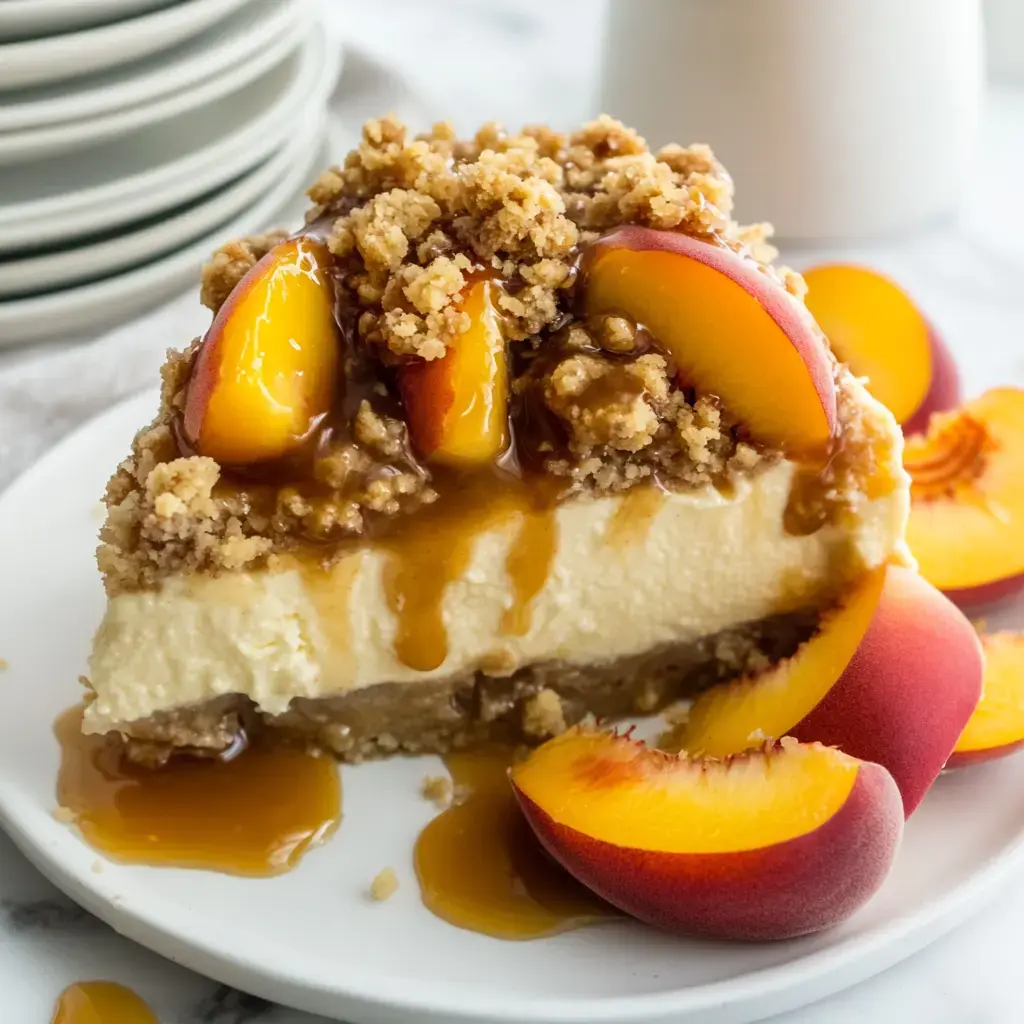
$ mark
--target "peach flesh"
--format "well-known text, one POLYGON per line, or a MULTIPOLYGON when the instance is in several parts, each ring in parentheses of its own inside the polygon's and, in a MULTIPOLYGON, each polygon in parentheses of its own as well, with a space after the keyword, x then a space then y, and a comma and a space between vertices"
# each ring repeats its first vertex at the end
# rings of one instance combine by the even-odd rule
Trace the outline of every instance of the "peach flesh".
POLYGON ((960 738, 948 763, 948 767, 962 767, 1004 757, 1024 747, 1024 634, 1007 632, 985 635, 981 639, 986 661, 984 692, 981 700, 960 738))
POLYGON ((912 507, 906 538, 923 576, 963 607, 976 607, 1006 598, 1024 586, 1024 389, 1001 388, 991 390, 956 411, 933 420, 929 434, 907 437, 903 463, 912 479, 912 507))
POLYGON ((508 377, 505 345, 493 292, 496 286, 488 279, 471 285, 462 302, 462 309, 470 318, 471 328, 456 339, 443 358, 429 361, 417 360, 400 367, 399 381, 411 437, 418 451, 432 461, 457 466, 481 465, 494 461, 508 446, 508 377))
POLYGON ((300 445, 332 405, 338 356, 333 290, 326 271, 331 258, 324 243, 301 236, 284 241, 272 249, 239 282, 217 314, 198 351, 188 387, 183 426, 186 437, 196 451, 229 465, 243 465, 279 458, 300 445))
POLYGON ((681 233, 625 226, 602 238, 592 252, 586 270, 585 301, 588 314, 618 313, 646 326, 675 363, 683 384, 715 395, 746 425, 754 439, 791 453, 821 453, 836 431, 837 415, 833 368, 818 328, 804 306, 753 261, 729 249, 681 233))
POLYGON ((811 268, 803 274, 808 287, 807 306, 830 341, 834 352, 856 375, 868 378, 868 390, 890 409, 908 434, 925 427, 932 413, 952 408, 959 402, 959 378, 955 362, 940 336, 899 286, 877 271, 856 265, 830 264, 811 268))
POLYGON ((915 810, 947 760, 980 698, 983 668, 980 646, 973 627, 953 604, 917 574, 895 565, 869 573, 823 621, 821 630, 789 659, 762 676, 718 685, 697 699, 681 734, 680 744, 692 754, 723 756, 753 746, 761 740, 791 734, 801 741, 832 744, 854 757, 883 765, 890 773, 901 791, 907 817, 915 810))
POLYGON ((513 788, 527 818, 547 851, 580 881, 610 903, 645 922, 673 932, 752 941, 784 939, 822 930, 843 921, 875 893, 890 869, 902 835, 903 815, 898 789, 885 770, 816 744, 804 747, 793 742, 723 762, 700 762, 651 750, 627 738, 603 734, 572 732, 543 746, 512 771, 513 788))

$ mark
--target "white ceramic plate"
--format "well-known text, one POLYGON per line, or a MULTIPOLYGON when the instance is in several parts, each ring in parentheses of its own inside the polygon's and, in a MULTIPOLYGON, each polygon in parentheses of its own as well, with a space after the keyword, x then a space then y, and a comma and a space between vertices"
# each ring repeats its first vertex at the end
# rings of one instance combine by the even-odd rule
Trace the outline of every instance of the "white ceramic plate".
POLYGON ((171 4, 176 0, 0 0, 0 40, 25 39, 74 30, 129 18, 146 11, 171 4))
POLYGON ((289 139, 288 144, 259 167, 194 205, 175 215, 113 238, 61 252, 22 259, 0 260, 0 299, 67 288, 85 280, 98 280, 125 268, 145 263, 186 245, 198 237, 205 236, 258 200, 284 178, 290 168, 308 166, 311 154, 320 146, 324 124, 320 122, 289 139))
POLYGON ((322 108, 336 81, 340 62, 340 49, 326 44, 324 34, 315 30, 301 50, 248 87, 202 109, 178 117, 156 127, 77 154, 74 160, 54 161, 40 166, 0 168, 0 253, 39 247, 107 230, 178 206, 222 185, 250 169, 279 147, 305 113, 322 108))
POLYGON ((151 416, 157 399, 151 392, 117 408, 75 434, 0 498, 0 534, 8 538, 0 581, 0 651, 11 665, 1 684, 11 697, 0 725, 0 821, 29 858, 60 887, 123 934, 197 971, 266 998, 357 1024, 597 1022, 739 1024, 802 1005, 878 972, 939 936, 990 898, 1024 863, 1024 756, 943 777, 909 824, 894 873, 872 902, 840 928, 815 937, 776 944, 727 944, 676 939, 636 924, 618 922, 536 942, 504 943, 454 928, 433 917, 420 903, 410 858, 414 837, 434 811, 418 794, 423 775, 439 771, 435 758, 397 759, 343 770, 345 817, 339 833, 286 877, 251 880, 195 871, 105 865, 95 872, 96 853, 52 817, 58 755, 50 729, 55 715, 80 698, 77 675, 85 670, 90 635, 102 612, 103 598, 93 559, 97 501, 111 468, 127 452, 132 433, 151 416), (364 896, 368 882, 387 864, 397 869, 402 888, 387 904, 375 905, 364 896))
POLYGON ((32 40, 0 44, 0 89, 11 89, 64 80, 152 54, 199 33, 250 0, 184 0, 171 6, 109 25, 32 40))
MULTIPOLYGON (((313 145, 289 162, 287 172, 256 202, 226 223, 181 249, 127 273, 63 291, 0 303, 0 347, 61 336, 78 336, 102 326, 125 320, 157 304, 198 278, 199 270, 215 249, 226 240, 277 225, 280 212, 300 190, 310 184, 323 159, 319 146, 313 145)), ((310 129, 299 124, 294 130, 296 135, 310 134, 310 129)))
POLYGON ((102 118, 144 107, 172 95, 188 94, 194 87, 259 57, 290 27, 298 28, 302 23, 293 6, 296 0, 261 0, 232 15, 196 37, 151 57, 81 79, 72 90, 64 83, 23 90, 4 98, 0 106, 0 152, 12 149, 16 140, 31 141, 56 126, 89 125, 102 118))

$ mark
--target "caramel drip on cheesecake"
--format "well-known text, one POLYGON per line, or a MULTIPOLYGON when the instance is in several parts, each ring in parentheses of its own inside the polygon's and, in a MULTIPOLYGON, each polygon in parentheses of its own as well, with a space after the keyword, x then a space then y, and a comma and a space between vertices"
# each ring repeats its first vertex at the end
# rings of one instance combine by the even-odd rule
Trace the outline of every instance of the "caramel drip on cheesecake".
POLYGON ((437 916, 456 926, 503 939, 536 939, 610 918, 616 912, 581 885, 546 855, 516 804, 507 775, 514 753, 507 748, 450 754, 444 759, 454 783, 454 802, 423 829, 415 844, 414 859, 424 905, 437 916))
POLYGON ((634 486, 623 496, 608 525, 606 540, 609 546, 620 549, 626 548, 643 539, 655 518, 665 503, 666 496, 664 491, 655 484, 634 486))
POLYGON ((514 523, 516 531, 504 564, 513 596, 502 622, 503 632, 523 636, 530 628, 530 602, 545 586, 557 548, 557 528, 553 486, 537 480, 526 481, 497 471, 446 481, 436 502, 402 523, 400 528, 377 541, 387 556, 383 580, 387 603, 397 622, 394 650, 404 665, 423 672, 441 667, 448 655, 448 630, 444 615, 444 601, 449 586, 461 582, 474 586, 467 578, 476 543, 486 533, 514 523))
POLYGON ((159 1024, 158 1019, 140 997, 128 988, 109 981, 90 981, 72 984, 60 995, 50 1024, 159 1024))
POLYGON ((341 818, 341 788, 335 760, 279 743, 257 741, 228 757, 197 757, 180 754, 159 770, 129 762, 119 733, 100 736, 82 734, 82 708, 76 707, 64 712, 54 724, 62 755, 56 793, 62 814, 75 823, 89 844, 112 859, 124 863, 206 869, 250 877, 279 875, 295 867, 307 851, 335 832, 341 818))

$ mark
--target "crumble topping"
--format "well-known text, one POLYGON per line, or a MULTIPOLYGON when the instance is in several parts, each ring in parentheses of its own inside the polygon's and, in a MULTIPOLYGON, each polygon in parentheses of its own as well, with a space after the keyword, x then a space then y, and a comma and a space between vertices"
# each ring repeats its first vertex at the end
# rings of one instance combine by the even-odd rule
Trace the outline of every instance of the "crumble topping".
POLYGON ((432 776, 424 778, 421 787, 421 795, 427 800, 433 803, 440 810, 445 810, 451 806, 454 800, 455 790, 451 778, 446 776, 432 776))
MULTIPOLYGON (((575 296, 581 248, 623 223, 683 231, 745 253, 800 300, 805 288, 799 275, 774 265, 768 225, 740 226, 732 218, 733 182, 707 146, 667 146, 654 153, 633 130, 604 115, 569 135, 534 126, 514 135, 487 124, 471 140, 459 140, 445 123, 415 138, 391 116, 365 124, 358 147, 311 186, 307 230, 326 240, 333 257, 332 275, 342 347, 343 397, 295 479, 239 475, 183 446, 180 427, 191 367, 200 342, 167 357, 160 411, 154 423, 140 433, 108 486, 98 559, 109 593, 152 586, 163 576, 182 571, 215 572, 272 565, 278 555, 310 543, 323 546, 363 535, 375 524, 415 510, 438 499, 436 473, 414 451, 395 374, 403 361, 442 359, 471 326, 459 303, 467 285, 483 276, 493 277, 508 353, 513 414, 544 425, 535 436, 516 422, 515 440, 528 467, 564 481, 563 494, 617 494, 650 477, 668 489, 698 488, 756 472, 779 456, 750 444, 743 429, 715 399, 681 387, 672 363, 644 330, 620 315, 580 321, 575 296)), ((228 243, 215 253, 202 276, 201 300, 215 315, 242 277, 286 235, 273 232, 228 243)))
POLYGON ((399 890, 399 880, 393 867, 386 867, 375 876, 370 885, 369 892, 371 899, 377 902, 383 902, 388 900, 399 890))

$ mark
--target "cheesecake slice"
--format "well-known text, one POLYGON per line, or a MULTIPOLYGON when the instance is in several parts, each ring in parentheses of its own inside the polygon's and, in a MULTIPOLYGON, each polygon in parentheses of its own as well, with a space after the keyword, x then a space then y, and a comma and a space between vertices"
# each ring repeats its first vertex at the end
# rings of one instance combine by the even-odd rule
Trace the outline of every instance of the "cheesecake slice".
POLYGON ((773 264, 765 226, 741 227, 731 219, 732 183, 706 146, 649 148, 635 133, 607 117, 566 136, 542 127, 511 136, 490 125, 463 142, 444 124, 415 139, 390 118, 366 124, 359 147, 315 183, 304 229, 234 242, 218 252, 204 274, 202 299, 215 315, 208 333, 165 365, 161 406, 109 483, 98 558, 109 600, 90 659, 86 731, 122 733, 137 758, 159 762, 175 750, 221 752, 255 731, 273 730, 352 760, 398 752, 443 751, 483 741, 540 741, 587 715, 616 716, 653 711, 715 680, 757 670, 792 653, 845 586, 882 562, 909 560, 902 540, 910 500, 896 421, 833 356, 804 304, 801 277, 773 264))

